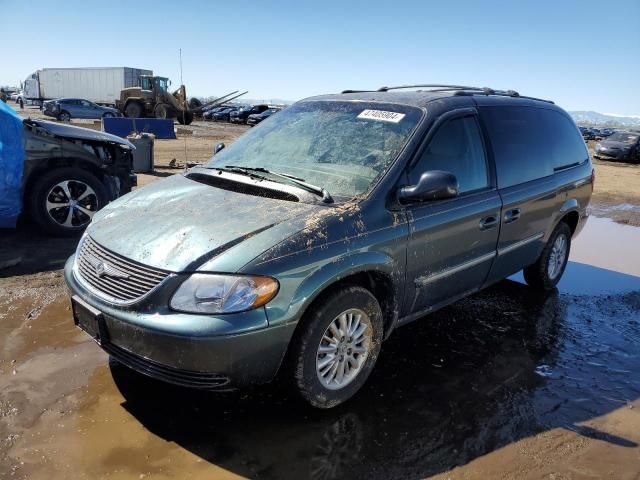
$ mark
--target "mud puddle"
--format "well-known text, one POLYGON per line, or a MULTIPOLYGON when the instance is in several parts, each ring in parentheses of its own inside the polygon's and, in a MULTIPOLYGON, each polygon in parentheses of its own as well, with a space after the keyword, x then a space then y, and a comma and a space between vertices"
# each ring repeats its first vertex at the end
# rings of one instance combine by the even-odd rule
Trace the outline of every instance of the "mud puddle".
POLYGON ((313 411, 286 395, 278 385, 235 394, 213 394, 174 387, 150 380, 108 360, 97 346, 74 328, 59 272, 21 275, 0 283, 0 478, 58 479, 266 478, 270 479, 413 478, 636 478, 640 469, 640 259, 637 251, 640 230, 601 219, 591 219, 573 246, 572 260, 557 292, 540 294, 512 278, 395 332, 383 348, 379 362, 363 391, 347 404, 330 411, 313 411))
POLYGON ((634 226, 640 226, 640 206, 637 202, 636 198, 631 199, 637 203, 626 202, 622 199, 619 200, 606 198, 600 198, 596 201, 592 201, 589 208, 592 215, 603 218, 609 218, 619 223, 634 226))

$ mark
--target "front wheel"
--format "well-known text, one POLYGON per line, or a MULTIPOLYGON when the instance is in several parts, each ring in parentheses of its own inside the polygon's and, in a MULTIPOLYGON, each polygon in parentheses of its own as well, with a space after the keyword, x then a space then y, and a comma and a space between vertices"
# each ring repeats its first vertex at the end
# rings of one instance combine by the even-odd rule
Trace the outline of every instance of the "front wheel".
POLYGON ((571 240, 571 231, 566 222, 560 222, 552 233, 539 258, 535 263, 525 268, 523 272, 525 280, 530 286, 542 290, 551 290, 556 286, 563 274, 567 264, 570 252, 571 240))
POLYGON ((182 125, 190 125, 192 122, 194 118, 193 112, 189 111, 181 111, 177 114, 176 118, 178 122, 182 125))
POLYGON ((71 119, 71 117, 69 113, 65 111, 62 111, 58 116, 58 120, 66 122, 69 122, 71 119))
POLYGON ((42 229, 53 235, 64 236, 76 234, 82 231, 90 222, 94 214, 108 202, 108 194, 100 179, 91 173, 78 168, 66 167, 51 170, 44 173, 36 181, 26 196, 31 217, 42 229))
POLYGON ((315 408, 331 408, 344 402, 354 395, 363 385, 374 367, 381 348, 383 324, 381 309, 375 297, 366 289, 356 286, 351 286, 334 291, 317 304, 307 313, 302 321, 301 330, 293 346, 293 374, 294 386, 303 398, 315 408))

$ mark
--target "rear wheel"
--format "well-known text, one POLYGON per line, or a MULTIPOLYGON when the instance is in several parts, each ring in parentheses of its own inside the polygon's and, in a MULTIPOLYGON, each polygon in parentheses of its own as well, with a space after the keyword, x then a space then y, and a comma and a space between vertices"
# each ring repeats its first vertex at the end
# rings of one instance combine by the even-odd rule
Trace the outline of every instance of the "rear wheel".
POLYGON ((571 243, 571 231, 566 222, 560 222, 555 229, 550 237, 539 258, 534 264, 527 267, 523 270, 525 281, 532 287, 542 290, 551 290, 556 286, 562 276, 567 264, 569 256, 571 243))
POLYGON ((51 234, 59 236, 73 235, 82 231, 90 222, 96 211, 105 206, 108 201, 107 191, 99 178, 89 172, 76 168, 71 167, 55 169, 44 173, 34 184, 26 196, 31 217, 41 228, 51 234))
POLYGON ((306 314, 299 334, 292 347, 293 379, 295 387, 302 397, 314 407, 329 408, 339 405, 354 395, 364 384, 375 364, 381 348, 383 326, 381 309, 375 297, 366 289, 356 286, 351 286, 334 291, 317 304, 306 314))
POLYGON ((143 113, 143 109, 141 105, 139 103, 135 102, 131 102, 126 105, 125 110, 125 116, 131 118, 141 118, 143 113))
POLYGON ((171 118, 169 106, 165 104, 157 104, 154 110, 154 114, 155 118, 162 119, 166 119, 171 118))

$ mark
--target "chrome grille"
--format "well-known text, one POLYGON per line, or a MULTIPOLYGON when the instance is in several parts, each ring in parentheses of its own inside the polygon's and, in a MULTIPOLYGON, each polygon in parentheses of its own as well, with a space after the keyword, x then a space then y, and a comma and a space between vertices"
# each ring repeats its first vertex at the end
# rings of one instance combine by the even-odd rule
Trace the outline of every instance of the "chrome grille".
POLYGON ((76 257, 76 270, 81 281, 98 295, 116 303, 131 303, 141 298, 155 288, 168 276, 169 272, 145 266, 127 259, 100 246, 86 235, 76 257))

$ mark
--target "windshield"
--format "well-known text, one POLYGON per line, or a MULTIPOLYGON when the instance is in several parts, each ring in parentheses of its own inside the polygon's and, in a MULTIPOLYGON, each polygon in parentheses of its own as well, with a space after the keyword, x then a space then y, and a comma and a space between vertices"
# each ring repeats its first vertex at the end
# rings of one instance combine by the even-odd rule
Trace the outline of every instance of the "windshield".
POLYGON ((168 86, 168 79, 164 78, 158 78, 156 79, 157 83, 157 86, 160 91, 166 91, 168 86))
POLYGON ((326 188, 333 196, 352 197, 368 190, 372 183, 381 176, 395 159, 409 138, 423 113, 419 109, 402 105, 359 102, 329 102, 312 101, 294 104, 265 123, 261 123, 243 135, 229 147, 221 151, 206 166, 210 168, 231 165, 245 167, 261 167, 276 172, 287 173, 303 179, 309 183, 326 188))
POLYGON ((607 141, 608 140, 632 144, 636 142, 640 136, 640 134, 637 134, 625 132, 618 132, 608 137, 607 141))

